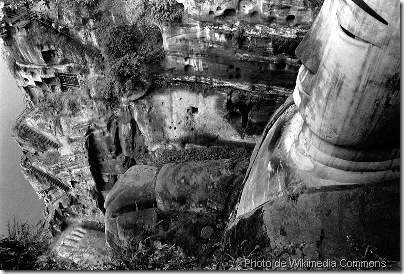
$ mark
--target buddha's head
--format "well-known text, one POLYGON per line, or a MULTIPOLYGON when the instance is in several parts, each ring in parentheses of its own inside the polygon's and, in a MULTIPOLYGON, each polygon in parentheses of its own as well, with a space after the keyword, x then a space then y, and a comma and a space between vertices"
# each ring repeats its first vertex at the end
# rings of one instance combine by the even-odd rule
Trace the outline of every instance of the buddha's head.
POLYGON ((400 8, 399 1, 392 0, 387 2, 374 0, 326 0, 311 29, 296 50, 296 54, 303 64, 299 72, 294 95, 294 99, 305 122, 312 132, 324 140, 336 145, 352 147, 392 146, 399 142, 400 88, 400 8))

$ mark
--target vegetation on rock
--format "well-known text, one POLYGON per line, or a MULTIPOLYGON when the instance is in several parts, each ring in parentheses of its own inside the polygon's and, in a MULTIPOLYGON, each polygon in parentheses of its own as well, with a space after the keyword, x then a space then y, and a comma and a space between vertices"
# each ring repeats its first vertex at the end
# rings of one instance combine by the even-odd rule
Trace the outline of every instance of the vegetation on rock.
POLYGON ((183 14, 183 8, 182 4, 178 4, 175 0, 166 0, 162 1, 158 0, 148 0, 146 6, 146 10, 145 14, 153 21, 158 24, 164 24, 171 23, 180 22, 183 14))
POLYGON ((57 257, 51 250, 51 238, 46 236, 45 229, 40 224, 33 229, 25 223, 18 222, 14 219, 13 223, 9 223, 8 230, 9 235, 0 237, 0 269, 7 270, 147 270, 198 270, 242 269, 240 264, 241 258, 237 261, 229 256, 224 260, 220 261, 216 258, 208 259, 203 262, 199 259, 191 256, 187 256, 181 248, 174 244, 163 243, 159 241, 148 238, 140 242, 131 244, 119 251, 114 251, 110 250, 102 263, 98 265, 93 265, 84 259, 77 262, 64 258, 57 257))
POLYGON ((37 268, 36 263, 39 256, 40 256, 49 250, 49 242, 44 235, 42 226, 40 222, 33 230, 27 223, 18 222, 14 217, 13 223, 8 222, 8 237, 1 236, 0 241, 0 269, 7 270, 32 270, 37 268))
POLYGON ((131 25, 122 23, 118 25, 112 25, 103 31, 98 33, 106 63, 105 78, 105 83, 101 96, 110 107, 117 107, 119 104, 119 98, 126 97, 133 95, 138 97, 146 93, 153 80, 152 78, 151 67, 160 61, 164 55, 164 51, 162 47, 161 35, 157 27, 143 24, 135 25, 131 25))
POLYGON ((42 110, 43 111, 45 115, 52 116, 58 116, 61 112, 63 109, 63 103, 57 95, 52 94, 47 96, 38 104, 38 108, 42 110))
MULTIPOLYGON (((52 243, 45 229, 40 224, 34 229, 25 223, 18 222, 14 219, 13 223, 9 224, 9 235, 0 237, 0 269, 5 270, 309 270, 295 266, 277 267, 273 262, 289 254, 292 250, 286 250, 279 254, 274 254, 270 268, 258 263, 255 267, 246 263, 247 260, 261 261, 266 260, 261 247, 257 245, 253 251, 236 258, 226 253, 223 243, 217 242, 211 245, 212 251, 208 256, 196 257, 187 255, 182 248, 174 243, 163 242, 150 236, 139 242, 133 242, 118 251, 109 250, 102 263, 94 265, 83 259, 75 262, 69 259, 58 257, 50 248, 52 243)), ((398 270, 400 267, 398 262, 389 262, 383 270, 398 270)), ((371 270, 360 268, 353 268, 349 270, 371 270)), ((376 258, 382 261, 383 258, 376 258)))
POLYGON ((300 42, 301 42, 302 38, 291 38, 279 36, 273 36, 272 38, 273 52, 274 55, 286 54, 292 57, 295 57, 295 51, 300 42))
MULTIPOLYGON (((83 7, 90 9, 90 16, 95 22, 96 35, 104 58, 104 81, 98 87, 98 95, 109 108, 119 107, 121 99, 133 96, 137 98, 146 94, 150 87, 166 84, 155 77, 154 72, 161 69, 158 65, 164 56, 160 26, 170 24, 182 21, 183 6, 172 0, 143 0, 131 1, 126 5, 134 5, 139 9, 129 9, 132 13, 125 17, 120 13, 115 14, 119 1, 125 0, 67 0, 67 4, 74 8, 83 7)), ((8 236, 0 239, 0 266, 4 269, 71 270, 120 270, 126 269, 203 270, 253 269, 243 265, 244 259, 249 258, 262 259, 263 257, 259 246, 243 257, 236 259, 227 254, 224 245, 218 238, 211 241, 209 229, 205 229, 202 237, 206 242, 199 251, 204 256, 198 257, 190 256, 172 238, 164 237, 157 238, 149 235, 139 242, 135 242, 118 251, 111 251, 102 264, 95 266, 85 261, 77 263, 59 257, 51 252, 51 241, 45 237, 43 227, 32 232, 28 226, 14 222, 8 236)), ((197 148, 175 151, 156 151, 157 157, 150 160, 149 164, 160 166, 166 163, 229 158, 232 165, 237 166, 241 173, 245 173, 251 151, 243 148, 232 150, 224 145, 203 150, 197 148)), ((86 103, 87 96, 68 90, 60 93, 46 94, 43 100, 36 105, 48 118, 63 115, 76 116, 86 103)), ((32 23, 28 31, 28 40, 35 45, 52 44, 57 46, 65 53, 71 51, 77 55, 81 54, 81 60, 73 60, 82 63, 83 74, 89 73, 84 53, 74 49, 67 38, 53 33, 37 23, 32 23)), ((275 36, 272 41, 275 55, 286 54, 294 57, 294 49, 301 40, 275 36)), ((237 200, 236 194, 241 192, 236 189, 243 187, 240 180, 233 183, 231 196, 228 207, 233 208, 237 200)), ((208 90, 206 86, 199 84, 192 84, 195 91, 208 90)), ((220 221, 221 233, 225 227, 224 217, 220 221)), ((322 1, 312 0, 313 5, 322 1)), ((66 58, 63 63, 67 63, 70 58, 66 58)), ((176 233, 172 228, 169 233, 176 233)), ((282 55, 282 60, 287 58, 282 55)))
POLYGON ((309 6, 313 9, 314 13, 314 17, 316 17, 321 8, 324 1, 325 0, 304 0, 305 4, 309 6))

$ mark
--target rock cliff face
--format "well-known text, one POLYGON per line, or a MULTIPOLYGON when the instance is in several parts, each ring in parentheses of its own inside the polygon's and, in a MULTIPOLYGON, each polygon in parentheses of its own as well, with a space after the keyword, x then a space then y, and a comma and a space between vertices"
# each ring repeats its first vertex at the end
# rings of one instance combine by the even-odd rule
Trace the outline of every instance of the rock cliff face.
MULTIPOLYGON (((276 1, 169 1, 162 6, 176 11, 182 16, 170 21, 150 20, 150 24, 159 30, 157 38, 164 50, 164 58, 153 69, 156 76, 150 85, 139 93, 135 92, 116 98, 119 104, 111 109, 99 97, 108 71, 105 67, 105 52, 98 34, 102 29, 101 20, 108 20, 116 24, 120 15, 126 23, 138 23, 139 13, 135 6, 160 6, 152 1, 125 2, 116 0, 110 10, 103 9, 107 4, 102 1, 95 5, 80 5, 73 1, 60 2, 42 1, 16 6, 6 5, 3 9, 2 37, 10 53, 10 64, 20 87, 25 91, 26 108, 15 123, 14 136, 23 151, 21 165, 23 174, 46 205, 45 217, 53 235, 65 239, 77 228, 83 235, 92 231, 104 231, 105 219, 108 223, 106 231, 112 233, 112 238, 125 239, 134 228, 116 229, 121 224, 125 227, 137 220, 154 225, 160 220, 166 220, 168 212, 177 211, 178 220, 192 220, 192 224, 187 228, 179 222, 170 227, 163 228, 164 233, 177 233, 177 240, 189 232, 190 227, 197 227, 187 244, 204 243, 220 234, 233 197, 220 200, 223 195, 237 196, 250 152, 271 115, 291 93, 295 83, 299 62, 294 55, 294 50, 313 21, 313 9, 303 0, 276 1), (112 194, 120 189, 135 167, 146 165, 154 172, 150 177, 152 200, 157 202, 141 210, 137 208, 109 208, 112 194), (194 178, 191 171, 203 177, 194 178), (229 187, 235 192, 230 195, 229 187)), ((60 239, 57 244, 63 256, 69 248, 60 239)), ((108 244, 117 243, 107 236, 108 244)), ((73 248, 80 248, 81 244, 73 244, 73 248)), ((146 194, 137 197, 144 200, 146 194)), ((131 201, 138 199, 130 196, 131 201)))
POLYGON ((268 258, 291 258, 311 261, 353 259, 372 261, 389 259, 399 261, 400 248, 397 240, 400 236, 399 215, 400 164, 398 115, 400 107, 399 87, 391 84, 397 77, 401 62, 398 47, 400 43, 398 1, 393 1, 387 6, 372 0, 366 1, 366 8, 354 1, 338 1, 326 0, 312 27, 296 50, 296 54, 303 63, 298 76, 294 93, 274 115, 256 146, 245 177, 243 189, 233 220, 228 222, 229 244, 233 246, 232 250, 238 252, 234 246, 246 240, 247 255, 258 243, 268 258), (249 225, 255 228, 254 234, 243 233, 249 225), (384 29, 374 36, 369 34, 377 28, 384 29), (369 16, 371 8, 374 16, 369 16))

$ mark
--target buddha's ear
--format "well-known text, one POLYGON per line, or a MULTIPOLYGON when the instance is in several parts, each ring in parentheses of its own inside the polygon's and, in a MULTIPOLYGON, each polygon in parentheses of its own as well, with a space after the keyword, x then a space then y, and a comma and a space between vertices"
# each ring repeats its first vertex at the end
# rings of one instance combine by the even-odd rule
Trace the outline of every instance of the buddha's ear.
POLYGON ((335 22, 335 5, 339 5, 338 4, 340 0, 325 0, 325 1, 311 28, 296 49, 295 53, 297 57, 301 60, 303 64, 312 74, 316 74, 318 70, 327 43, 331 33, 332 26, 335 22))

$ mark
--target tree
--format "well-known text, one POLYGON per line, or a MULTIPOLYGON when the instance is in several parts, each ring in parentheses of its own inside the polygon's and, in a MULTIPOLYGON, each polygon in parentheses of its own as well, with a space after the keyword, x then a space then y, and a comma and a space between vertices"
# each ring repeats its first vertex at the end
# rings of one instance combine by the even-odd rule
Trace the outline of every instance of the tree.
POLYGON ((151 74, 147 65, 158 63, 164 55, 164 51, 162 45, 161 35, 157 27, 143 24, 137 25, 129 25, 121 24, 113 27, 106 30, 102 37, 103 52, 106 62, 106 72, 105 85, 102 91, 102 98, 109 107, 115 107, 119 106, 119 101, 121 97, 125 97, 132 96, 132 99, 137 98, 145 94, 151 84, 152 80, 151 74))
POLYGON ((107 62, 114 62, 114 60, 122 57, 128 54, 132 54, 136 53, 138 48, 140 44, 144 38, 142 34, 136 26, 132 25, 127 25, 121 24, 106 30, 105 31, 101 40, 103 51, 103 53, 106 58, 107 62))

